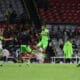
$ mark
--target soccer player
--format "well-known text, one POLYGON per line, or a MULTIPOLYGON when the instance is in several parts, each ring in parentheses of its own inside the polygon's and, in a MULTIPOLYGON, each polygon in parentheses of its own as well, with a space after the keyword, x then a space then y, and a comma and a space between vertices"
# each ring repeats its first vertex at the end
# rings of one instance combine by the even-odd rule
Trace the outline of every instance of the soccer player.
POLYGON ((22 61, 23 63, 24 61, 24 59, 22 58, 24 55, 25 54, 26 56, 28 52, 28 54, 31 53, 32 50, 31 49, 29 45, 30 38, 29 31, 28 29, 27 31, 23 31, 22 34, 22 38, 21 36, 22 42, 20 48, 21 53, 19 57, 22 61))
POLYGON ((64 56, 64 57, 67 59, 65 60, 70 62, 73 52, 73 49, 71 41, 68 39, 65 43, 63 48, 64 56))
POLYGON ((38 50, 40 47, 41 51, 39 50, 40 51, 39 56, 39 63, 44 63, 45 55, 46 49, 48 45, 49 37, 49 31, 46 27, 46 25, 42 25, 41 30, 42 28, 41 34, 40 32, 41 38, 41 40, 37 45, 38 50))

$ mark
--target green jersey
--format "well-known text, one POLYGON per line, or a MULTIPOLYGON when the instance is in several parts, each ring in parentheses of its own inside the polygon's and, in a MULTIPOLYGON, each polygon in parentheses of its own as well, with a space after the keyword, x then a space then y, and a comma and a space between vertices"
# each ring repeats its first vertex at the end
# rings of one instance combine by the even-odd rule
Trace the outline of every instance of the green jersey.
POLYGON ((42 39, 44 42, 45 40, 49 40, 49 35, 48 34, 49 34, 49 30, 47 29, 42 30, 42 32, 41 32, 41 37, 42 37, 42 39), (47 33, 48 33, 48 34, 47 33))
POLYGON ((31 50, 30 46, 26 45, 21 45, 21 53, 25 53, 26 52, 30 53, 31 51, 31 50))
POLYGON ((44 29, 43 31, 42 29, 41 36, 42 38, 41 41, 36 45, 43 48, 47 48, 48 44, 49 36, 49 30, 48 29, 44 29))
POLYGON ((68 58, 72 57, 73 52, 72 43, 69 41, 67 41, 64 45, 63 49, 64 53, 64 55, 67 59, 68 58))

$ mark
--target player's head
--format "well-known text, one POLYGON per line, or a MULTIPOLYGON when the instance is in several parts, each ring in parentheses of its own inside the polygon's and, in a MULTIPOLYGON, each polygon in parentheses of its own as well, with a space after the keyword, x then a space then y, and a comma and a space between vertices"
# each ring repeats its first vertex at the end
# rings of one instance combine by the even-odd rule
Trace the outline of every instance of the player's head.
POLYGON ((46 27, 46 26, 44 23, 41 27, 43 31, 46 27))
POLYGON ((71 39, 69 38, 65 41, 67 41, 71 42, 71 39))

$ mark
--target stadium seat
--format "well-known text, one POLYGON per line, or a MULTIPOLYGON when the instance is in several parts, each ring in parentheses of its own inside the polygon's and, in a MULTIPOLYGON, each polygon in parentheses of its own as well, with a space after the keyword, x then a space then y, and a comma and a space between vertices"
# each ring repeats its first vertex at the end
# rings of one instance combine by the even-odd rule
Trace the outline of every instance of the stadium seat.
MULTIPOLYGON (((80 1, 76 0, 75 1, 71 0, 63 0, 65 1, 61 0, 48 0, 50 5, 51 5, 51 7, 45 10, 47 11, 42 10, 44 11, 42 11, 40 10, 45 8, 43 7, 39 7, 38 5, 40 1, 38 0, 36 0, 38 4, 37 5, 40 12, 40 16, 41 16, 41 17, 44 22, 44 18, 42 16, 44 15, 41 15, 42 13, 46 13, 47 12, 46 16, 49 16, 47 17, 46 18, 47 21, 45 22, 52 22, 52 18, 54 18, 53 23, 56 23, 54 22, 58 23, 62 23, 64 20, 64 23, 69 23, 67 22, 72 23, 74 22, 75 23, 79 23, 80 22, 80 18, 77 18, 78 15, 79 17, 80 9, 80 1), (53 16, 55 17, 52 17, 53 16), (47 19, 48 18, 50 19, 47 19), (56 19, 57 18, 59 19, 56 19)), ((45 5, 43 2, 41 3, 44 5, 45 5)))
POLYGON ((0 0, 0 22, 5 21, 5 16, 6 18, 5 14, 6 16, 6 12, 8 9, 12 12, 13 11, 15 11, 16 15, 15 20, 17 20, 17 17, 20 21, 21 17, 19 16, 25 12, 24 9, 23 5, 21 1, 22 0, 16 0, 18 1, 14 0, 0 0))

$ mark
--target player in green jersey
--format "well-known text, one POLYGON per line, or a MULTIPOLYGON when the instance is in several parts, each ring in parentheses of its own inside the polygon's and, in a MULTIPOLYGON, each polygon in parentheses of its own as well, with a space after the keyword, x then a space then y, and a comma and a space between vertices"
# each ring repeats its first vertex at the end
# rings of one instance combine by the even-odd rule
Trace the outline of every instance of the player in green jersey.
POLYGON ((48 41, 49 41, 49 30, 46 27, 45 25, 42 25, 41 29, 42 28, 42 30, 40 34, 41 35, 41 41, 37 44, 37 48, 41 48, 42 50, 41 50, 41 54, 39 53, 39 55, 41 55, 39 56, 39 63, 43 63, 45 58, 45 52, 46 52, 46 49, 48 45, 48 41), (40 56, 41 56, 41 57, 40 56))
POLYGON ((72 44, 70 40, 67 40, 65 43, 63 48, 64 56, 66 59, 67 60, 70 62, 70 60, 72 57, 73 51, 72 44))

